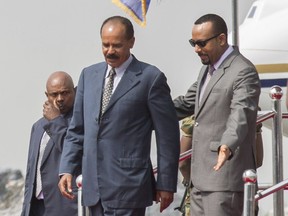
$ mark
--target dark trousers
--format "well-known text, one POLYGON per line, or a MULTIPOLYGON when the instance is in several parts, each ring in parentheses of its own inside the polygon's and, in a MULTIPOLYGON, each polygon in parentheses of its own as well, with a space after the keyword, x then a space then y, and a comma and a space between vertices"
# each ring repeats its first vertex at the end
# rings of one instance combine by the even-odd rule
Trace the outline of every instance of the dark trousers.
POLYGON ((92 206, 89 207, 89 216, 145 216, 145 212, 146 208, 117 208, 117 209, 106 207, 108 206, 103 206, 101 202, 99 201, 96 205, 92 206))
POLYGON ((44 200, 43 199, 39 200, 35 197, 33 195, 32 201, 31 199, 31 204, 30 209, 29 216, 43 216, 45 212, 44 200))

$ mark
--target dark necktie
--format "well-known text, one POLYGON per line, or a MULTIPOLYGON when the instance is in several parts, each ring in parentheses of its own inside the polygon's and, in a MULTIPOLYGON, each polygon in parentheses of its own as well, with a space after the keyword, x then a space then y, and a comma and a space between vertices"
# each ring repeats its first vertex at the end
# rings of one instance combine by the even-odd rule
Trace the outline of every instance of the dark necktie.
POLYGON ((112 68, 109 73, 108 77, 108 81, 106 85, 105 86, 102 97, 102 101, 101 114, 102 115, 106 108, 110 100, 112 93, 113 89, 114 79, 116 73, 114 68, 112 68))
POLYGON ((203 95, 208 84, 213 74, 213 73, 215 70, 214 66, 209 65, 209 68, 207 73, 206 78, 200 91, 199 103, 201 102, 203 95))

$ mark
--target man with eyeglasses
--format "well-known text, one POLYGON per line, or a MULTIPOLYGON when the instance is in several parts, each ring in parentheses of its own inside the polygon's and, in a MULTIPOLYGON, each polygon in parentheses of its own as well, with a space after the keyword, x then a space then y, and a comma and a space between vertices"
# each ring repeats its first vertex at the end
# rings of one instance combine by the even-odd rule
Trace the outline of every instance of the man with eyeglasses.
POLYGON ((192 37, 189 41, 203 64, 196 82, 190 87, 185 95, 177 97, 174 101, 174 105, 179 119, 195 114, 195 121, 193 133, 191 165, 191 179, 193 187, 191 194, 191 215, 204 216, 241 216, 243 209, 243 197, 244 183, 242 179, 243 172, 247 169, 256 169, 255 156, 255 132, 258 103, 260 92, 260 82, 256 69, 253 64, 240 53, 237 47, 229 45, 227 41, 227 27, 225 22, 220 16, 213 14, 206 14, 198 19, 194 24, 192 31, 192 37))

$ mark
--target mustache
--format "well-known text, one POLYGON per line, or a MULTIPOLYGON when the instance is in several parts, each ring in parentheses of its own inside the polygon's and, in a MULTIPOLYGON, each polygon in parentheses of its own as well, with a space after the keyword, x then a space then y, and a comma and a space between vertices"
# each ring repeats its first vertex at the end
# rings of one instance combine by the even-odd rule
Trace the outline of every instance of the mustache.
POLYGON ((118 59, 119 57, 115 54, 108 54, 107 53, 106 58, 111 59, 118 59))

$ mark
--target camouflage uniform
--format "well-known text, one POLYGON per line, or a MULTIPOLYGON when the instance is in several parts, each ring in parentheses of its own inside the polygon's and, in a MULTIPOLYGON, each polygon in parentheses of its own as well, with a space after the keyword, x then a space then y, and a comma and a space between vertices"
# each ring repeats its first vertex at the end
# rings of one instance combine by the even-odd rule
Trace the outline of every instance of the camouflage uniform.
MULTIPOLYGON (((182 123, 181 128, 183 136, 190 137, 192 137, 194 122, 195 122, 193 114, 192 116, 186 118, 182 120, 182 123)), ((184 179, 183 181, 183 185, 187 188, 187 194, 186 192, 185 202, 184 207, 185 205, 183 216, 190 216, 190 198, 191 186, 190 179, 188 180, 184 179)), ((190 167, 189 168, 190 170, 190 167)))

